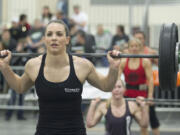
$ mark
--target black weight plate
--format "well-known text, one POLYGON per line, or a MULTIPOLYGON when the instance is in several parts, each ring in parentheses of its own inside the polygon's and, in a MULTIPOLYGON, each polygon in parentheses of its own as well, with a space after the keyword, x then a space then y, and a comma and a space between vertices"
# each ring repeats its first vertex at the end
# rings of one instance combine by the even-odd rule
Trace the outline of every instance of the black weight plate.
POLYGON ((175 65, 175 52, 176 44, 178 41, 178 29, 176 24, 174 23, 170 24, 163 24, 161 28, 160 34, 159 45, 159 76, 160 88, 163 90, 175 90, 176 86, 177 75, 177 71, 175 65))

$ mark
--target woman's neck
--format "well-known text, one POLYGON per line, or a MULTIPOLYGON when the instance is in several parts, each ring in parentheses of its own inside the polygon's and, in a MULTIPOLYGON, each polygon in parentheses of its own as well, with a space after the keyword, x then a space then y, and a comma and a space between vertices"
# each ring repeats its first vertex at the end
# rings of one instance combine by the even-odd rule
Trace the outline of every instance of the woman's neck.
POLYGON ((56 55, 49 53, 47 53, 46 60, 46 64, 49 66, 57 67, 61 66, 61 67, 65 65, 69 64, 69 58, 67 53, 65 52, 62 53, 57 55, 56 55))
POLYGON ((132 62, 138 61, 141 59, 139 58, 130 58, 130 60, 134 61, 132 62))
POLYGON ((116 100, 118 99, 113 99, 112 97, 112 103, 111 101, 112 105, 113 105, 118 107, 123 105, 125 103, 125 99, 123 98, 116 100))

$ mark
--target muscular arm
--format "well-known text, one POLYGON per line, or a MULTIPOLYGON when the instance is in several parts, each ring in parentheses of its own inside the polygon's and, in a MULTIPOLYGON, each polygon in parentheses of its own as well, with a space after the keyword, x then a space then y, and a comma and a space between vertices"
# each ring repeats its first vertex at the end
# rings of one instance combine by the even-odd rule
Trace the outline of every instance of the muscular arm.
POLYGON ((121 76, 123 72, 125 66, 126 60, 127 59, 122 59, 119 67, 118 78, 121 78, 121 76))
POLYGON ((12 89, 14 89, 16 92, 21 93, 25 92, 25 91, 29 89, 27 88, 30 88, 33 84, 32 80, 30 79, 27 73, 28 69, 29 71, 30 69, 29 61, 25 66, 25 71, 23 75, 21 76, 20 76, 13 72, 10 66, 8 65, 2 70, 1 71, 6 80, 12 89))
POLYGON ((104 106, 103 104, 105 103, 101 103, 97 108, 96 110, 96 103, 91 102, 91 103, 89 107, 88 114, 87 112, 86 120, 87 122, 86 123, 88 128, 94 127, 101 119, 103 115, 102 110, 104 106))
POLYGON ((132 105, 134 109, 134 113, 133 114, 135 118, 135 119, 140 126, 145 128, 148 127, 149 119, 148 111, 149 113, 148 108, 148 106, 146 105, 143 107, 138 106, 135 102, 131 104, 134 104, 132 105))
MULTIPOLYGON (((149 54, 156 55, 158 54, 156 50, 149 48, 148 47, 149 51, 149 54)), ((153 65, 154 63, 157 67, 158 65, 158 60, 159 59, 156 58, 152 59, 153 65)))
POLYGON ((143 64, 145 71, 146 76, 148 83, 148 98, 153 98, 154 88, 153 79, 153 75, 151 63, 148 59, 144 59, 143 64))
POLYGON ((87 80, 90 84, 106 92, 108 92, 112 90, 112 88, 113 88, 118 76, 118 69, 116 69, 110 68, 108 73, 109 74, 105 76, 97 72, 94 66, 92 65, 91 64, 91 69, 89 74, 87 80))
POLYGON ((120 59, 113 59, 110 55, 118 56, 121 53, 118 51, 112 50, 114 51, 110 51, 107 53, 107 57, 109 62, 110 67, 109 65, 109 71, 107 75, 105 76, 102 75, 96 71, 94 66, 91 63, 89 67, 90 67, 90 71, 87 77, 88 82, 94 86, 106 92, 112 91, 113 88, 116 82, 118 75, 119 66, 120 62, 120 59))

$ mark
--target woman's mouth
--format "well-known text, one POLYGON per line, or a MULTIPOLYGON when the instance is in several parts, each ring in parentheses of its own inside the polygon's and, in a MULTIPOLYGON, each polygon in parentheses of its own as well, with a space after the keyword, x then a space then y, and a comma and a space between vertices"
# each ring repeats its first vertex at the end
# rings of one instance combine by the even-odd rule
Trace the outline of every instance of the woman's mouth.
POLYGON ((58 46, 58 44, 54 44, 56 43, 50 45, 53 47, 53 48, 58 46))

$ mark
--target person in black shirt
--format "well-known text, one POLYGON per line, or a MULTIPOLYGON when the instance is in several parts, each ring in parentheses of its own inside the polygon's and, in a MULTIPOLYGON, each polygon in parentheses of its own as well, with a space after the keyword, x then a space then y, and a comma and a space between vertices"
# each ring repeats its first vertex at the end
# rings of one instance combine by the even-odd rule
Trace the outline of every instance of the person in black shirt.
POLYGON ((12 21, 12 26, 9 30, 12 38, 15 40, 16 40, 17 43, 20 37, 20 31, 19 26, 19 22, 18 18, 13 18, 12 21))
POLYGON ((113 36, 110 49, 122 50, 123 49, 125 44, 129 41, 129 39, 128 35, 125 34, 124 27, 123 25, 118 25, 116 29, 116 35, 113 36))
POLYGON ((20 35, 19 39, 22 40, 26 40, 26 39, 28 35, 28 33, 31 28, 30 24, 27 22, 27 15, 23 14, 21 14, 19 18, 19 31, 20 29, 19 37, 20 35))
POLYGON ((22 76, 19 76, 13 72, 11 68, 8 64, 11 58, 11 52, 7 50, 0 51, 0 54, 3 56, 7 55, 6 57, 0 60, 0 70, 7 81, 12 88, 18 93, 22 93, 28 90, 31 86, 35 85, 36 91, 38 96, 39 108, 39 117, 36 131, 35 135, 46 135, 44 134, 53 135, 86 135, 86 131, 83 119, 81 108, 81 103, 82 99, 81 94, 83 89, 83 85, 86 80, 92 85, 106 92, 111 91, 118 77, 118 73, 120 61, 120 59, 113 59, 111 55, 117 56, 120 52, 114 50, 107 53, 107 57, 110 64, 109 71, 107 75, 105 76, 97 72, 93 64, 89 60, 68 54, 66 48, 69 43, 69 34, 68 29, 64 22, 60 20, 53 20, 48 23, 45 32, 44 39, 46 46, 47 50, 45 54, 31 59, 27 62, 25 66, 25 70, 22 76))
MULTIPOLYGON (((83 32, 85 31, 79 30, 78 31, 76 35, 77 41, 75 45, 74 46, 75 49, 76 47, 79 48, 75 50, 75 52, 80 53, 94 53, 95 51, 95 46, 96 42, 95 44, 95 39, 93 35, 83 32)), ((93 58, 86 58, 89 59, 94 65, 95 63, 95 58, 91 57, 93 58)))
POLYGON ((97 105, 100 101, 100 98, 95 98, 97 99, 92 100, 88 111, 86 119, 87 121, 86 123, 88 128, 92 128, 93 127, 101 120, 102 116, 105 116, 105 121, 106 119, 105 125, 106 131, 106 135, 131 135, 131 127, 132 119, 135 118, 135 119, 138 123, 140 125, 143 127, 147 127, 149 118, 148 113, 148 107, 145 102, 143 97, 140 97, 140 96, 136 98, 136 103, 132 101, 128 101, 124 99, 125 86, 121 79, 118 79, 112 91, 112 96, 109 100, 102 102, 97 106, 97 105))

